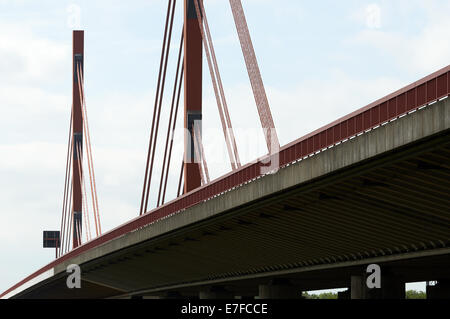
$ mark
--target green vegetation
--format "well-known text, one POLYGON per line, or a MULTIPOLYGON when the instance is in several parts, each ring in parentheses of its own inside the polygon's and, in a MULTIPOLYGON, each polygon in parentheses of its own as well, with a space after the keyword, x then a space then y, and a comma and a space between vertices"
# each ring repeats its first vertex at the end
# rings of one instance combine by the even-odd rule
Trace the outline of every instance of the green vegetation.
POLYGON ((337 299, 337 293, 325 292, 326 293, 316 294, 308 294, 307 292, 303 292, 302 297, 306 299, 337 299))
POLYGON ((409 290, 407 291, 406 292, 406 299, 426 299, 426 292, 423 291, 409 290))

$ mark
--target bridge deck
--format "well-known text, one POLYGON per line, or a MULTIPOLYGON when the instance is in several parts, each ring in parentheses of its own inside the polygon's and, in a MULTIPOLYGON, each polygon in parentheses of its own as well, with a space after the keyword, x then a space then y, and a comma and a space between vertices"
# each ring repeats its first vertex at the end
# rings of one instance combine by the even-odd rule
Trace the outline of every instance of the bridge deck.
MULTIPOLYGON (((67 293, 65 286, 65 268, 73 262, 82 265, 83 280, 90 284, 75 293, 80 296, 106 297, 134 292, 164 291, 173 288, 256 279, 270 276, 328 271, 337 267, 352 267, 372 261, 383 263, 422 258, 440 258, 433 269, 421 266, 405 275, 409 280, 425 280, 425 275, 448 271, 442 264, 448 264, 450 237, 450 116, 450 99, 444 99, 321 152, 281 168, 276 174, 267 175, 172 215, 75 254, 52 265, 53 274, 36 285, 21 292, 17 297, 44 297, 67 293)), ((319 288, 320 282, 309 279, 308 289, 319 288)), ((335 275, 335 283, 345 283, 346 278, 335 275)))

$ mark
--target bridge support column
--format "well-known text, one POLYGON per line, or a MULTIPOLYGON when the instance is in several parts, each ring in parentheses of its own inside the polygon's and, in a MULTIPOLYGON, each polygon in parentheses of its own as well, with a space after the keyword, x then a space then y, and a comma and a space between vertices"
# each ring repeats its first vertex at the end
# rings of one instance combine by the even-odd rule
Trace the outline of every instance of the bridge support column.
POLYGON ((182 294, 177 291, 169 291, 161 295, 159 295, 159 299, 179 299, 183 298, 182 294))
POLYGON ((428 286, 427 284, 426 291, 427 299, 446 299, 450 298, 450 280, 438 280, 438 283, 434 286, 428 286))
POLYGON ((404 281, 400 278, 396 276, 390 275, 381 275, 381 288, 373 288, 371 289, 367 287, 366 278, 364 275, 356 275, 351 277, 351 286, 350 293, 351 299, 405 299, 405 285, 404 281))
POLYGON ((337 300, 338 299, 343 300, 350 299, 350 289, 346 289, 348 290, 338 292, 337 300))
POLYGON ((268 284, 259 285, 259 292, 258 299, 301 299, 301 290, 299 289, 287 280, 276 279, 278 280, 273 280, 268 284))
POLYGON ((366 285, 366 280, 364 276, 360 275, 355 275, 357 276, 351 276, 351 280, 350 297, 352 299, 367 299, 367 295, 368 295, 367 291, 368 289, 366 285))
POLYGON ((234 299, 234 294, 223 287, 221 286, 214 286, 207 289, 203 290, 199 292, 199 299, 234 299))
POLYGON ((405 299, 406 296, 405 291, 405 283, 402 278, 394 275, 384 275, 381 279, 381 290, 378 297, 384 299, 405 299))

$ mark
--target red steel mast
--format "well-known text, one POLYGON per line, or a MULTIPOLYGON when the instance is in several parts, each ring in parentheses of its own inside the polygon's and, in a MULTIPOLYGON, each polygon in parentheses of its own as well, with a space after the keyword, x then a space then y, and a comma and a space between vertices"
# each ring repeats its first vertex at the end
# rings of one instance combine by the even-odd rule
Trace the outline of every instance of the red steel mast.
POLYGON ((201 177, 198 163, 199 159, 195 156, 193 133, 194 121, 199 129, 202 117, 202 36, 198 21, 194 0, 184 0, 184 45, 185 49, 184 58, 184 116, 185 140, 184 171, 184 194, 196 188, 201 186, 201 177))
POLYGON ((73 144, 73 186, 72 190, 73 206, 73 248, 77 247, 81 244, 82 224, 82 187, 81 183, 83 175, 82 168, 83 149, 82 145, 83 137, 83 121, 79 82, 81 82, 84 77, 83 67, 84 57, 84 31, 80 31, 73 31, 73 91, 72 120, 73 134, 72 138, 73 144), (80 71, 82 76, 79 78, 78 77, 80 71))

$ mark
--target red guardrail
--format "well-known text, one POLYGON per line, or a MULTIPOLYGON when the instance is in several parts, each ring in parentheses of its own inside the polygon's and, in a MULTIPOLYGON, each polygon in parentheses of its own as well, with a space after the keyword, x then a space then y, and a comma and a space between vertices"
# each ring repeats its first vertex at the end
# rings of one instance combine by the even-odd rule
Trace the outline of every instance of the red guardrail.
MULTIPOLYGON (((280 167, 315 153, 387 122, 425 105, 449 95, 450 91, 449 79, 450 75, 450 65, 389 95, 366 106, 282 147, 279 152, 279 163, 280 167)), ((258 159, 253 163, 248 164, 180 197, 104 234, 67 253, 26 278, 0 295, 2 297, 31 279, 65 261, 78 255, 83 252, 150 224, 158 220, 178 212, 259 177, 261 169, 267 161, 268 156, 258 159)))

